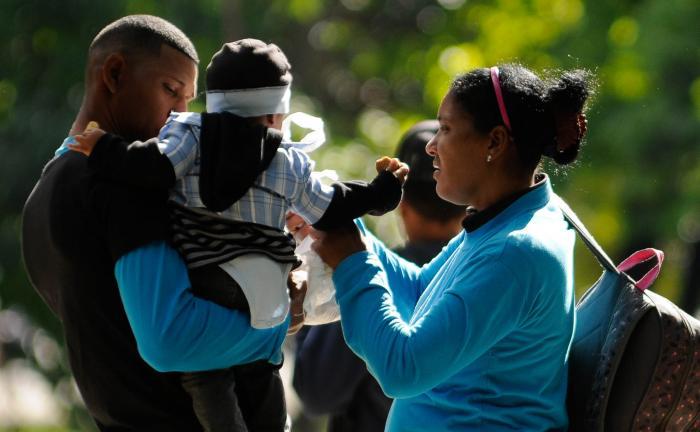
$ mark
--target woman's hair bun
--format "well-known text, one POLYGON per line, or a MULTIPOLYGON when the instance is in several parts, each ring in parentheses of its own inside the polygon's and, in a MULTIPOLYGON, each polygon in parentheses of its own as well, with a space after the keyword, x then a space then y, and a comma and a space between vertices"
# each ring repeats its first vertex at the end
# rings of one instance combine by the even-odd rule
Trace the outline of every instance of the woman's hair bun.
POLYGON ((583 113, 586 102, 593 93, 593 79, 590 72, 583 70, 566 71, 556 80, 550 81, 547 96, 548 106, 554 121, 555 138, 553 143, 544 148, 543 155, 551 158, 560 165, 566 165, 576 161, 586 130, 586 119, 583 113))

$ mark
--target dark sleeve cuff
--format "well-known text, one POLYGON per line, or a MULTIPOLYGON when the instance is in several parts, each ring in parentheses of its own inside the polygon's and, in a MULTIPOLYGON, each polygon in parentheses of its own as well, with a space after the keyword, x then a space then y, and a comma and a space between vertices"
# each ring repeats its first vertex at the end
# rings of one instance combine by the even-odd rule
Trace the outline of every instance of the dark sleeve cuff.
POLYGON ((115 162, 122 159, 127 147, 129 143, 117 135, 109 133, 105 133, 97 142, 88 159, 88 166, 93 173, 101 178, 108 179, 111 177, 115 167, 115 162))
POLYGON ((374 199, 372 208, 368 213, 372 215, 379 216, 395 209, 401 201, 402 195, 402 184, 398 178, 388 171, 383 171, 375 177, 371 183, 373 191, 372 195, 374 199))
POLYGON ((111 181, 140 188, 161 189, 169 189, 175 184, 175 172, 170 160, 159 151, 157 138, 154 138, 143 142, 137 141, 131 143, 116 135, 107 132, 97 142, 88 160, 90 169, 99 179, 111 181))
POLYGON ((110 253, 115 262, 122 256, 135 249, 156 241, 170 241, 170 229, 167 191, 136 190, 115 185, 108 185, 110 196, 106 198, 109 202, 105 216, 105 224, 110 253))
POLYGON ((326 231, 340 227, 367 213, 378 216, 394 209, 399 204, 402 194, 401 182, 389 171, 381 171, 370 184, 360 181, 337 182, 332 185, 334 189, 334 195, 325 213, 313 226, 317 229, 326 231))

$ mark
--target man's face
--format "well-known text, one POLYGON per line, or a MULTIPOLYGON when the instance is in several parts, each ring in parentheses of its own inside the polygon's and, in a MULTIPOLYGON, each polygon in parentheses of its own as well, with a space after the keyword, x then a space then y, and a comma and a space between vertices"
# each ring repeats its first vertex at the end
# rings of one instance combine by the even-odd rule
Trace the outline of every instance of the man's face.
POLYGON ((167 45, 162 45, 159 56, 145 57, 127 61, 119 86, 110 104, 110 111, 115 127, 115 132, 130 140, 144 140, 157 136, 171 111, 186 112, 188 102, 193 98, 196 92, 197 66, 195 62, 179 51, 167 45))

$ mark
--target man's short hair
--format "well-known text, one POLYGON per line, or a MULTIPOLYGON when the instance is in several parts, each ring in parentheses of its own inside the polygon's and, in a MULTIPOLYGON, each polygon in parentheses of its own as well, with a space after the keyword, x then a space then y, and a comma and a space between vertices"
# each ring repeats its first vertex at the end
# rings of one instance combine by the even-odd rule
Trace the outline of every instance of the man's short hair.
POLYGON ((148 15, 130 15, 121 18, 109 24, 101 30, 93 40, 89 48, 89 55, 91 56, 103 53, 118 51, 127 55, 136 55, 143 53, 158 55, 163 43, 179 51, 198 64, 199 60, 195 47, 188 37, 178 28, 173 24, 159 17, 148 15))
POLYGON ((269 44, 260 40, 249 38, 224 44, 220 50, 214 54, 206 71, 206 85, 207 91, 218 90, 231 90, 286 86, 292 82, 291 65, 282 50, 275 44, 269 44))
POLYGON ((425 149, 427 144, 437 132, 440 124, 434 120, 428 120, 417 123, 404 135, 398 147, 397 157, 409 165, 410 171, 404 186, 403 200, 414 208, 416 212, 428 219, 445 222, 465 214, 465 208, 448 202, 440 198, 436 192, 436 182, 433 177, 433 158, 427 154, 425 149))

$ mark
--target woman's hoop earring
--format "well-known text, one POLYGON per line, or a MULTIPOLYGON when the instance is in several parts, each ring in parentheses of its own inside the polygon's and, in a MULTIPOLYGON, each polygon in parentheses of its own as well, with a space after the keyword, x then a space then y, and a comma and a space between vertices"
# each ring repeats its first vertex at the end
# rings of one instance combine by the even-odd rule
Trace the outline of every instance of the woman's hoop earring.
POLYGON ((489 163, 491 162, 492 158, 491 154, 489 154, 486 159, 486 162, 489 163))

